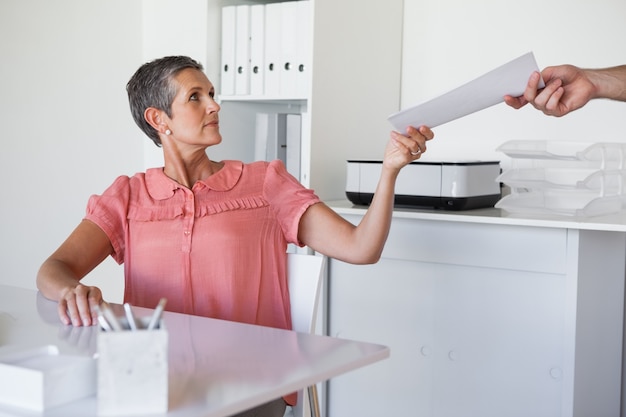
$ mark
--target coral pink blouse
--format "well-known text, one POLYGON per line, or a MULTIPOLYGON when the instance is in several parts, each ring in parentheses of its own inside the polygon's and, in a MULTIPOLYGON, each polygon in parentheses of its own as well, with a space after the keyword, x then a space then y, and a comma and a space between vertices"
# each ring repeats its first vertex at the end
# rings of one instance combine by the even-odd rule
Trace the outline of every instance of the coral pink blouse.
POLYGON ((167 310, 241 322, 291 329, 291 322, 286 272, 286 250, 288 242, 302 245, 297 239, 300 218, 308 207, 320 201, 313 191, 305 188, 285 170, 283 163, 279 161, 244 164, 238 161, 225 161, 223 168, 205 180, 199 181, 190 189, 180 185, 165 175, 162 168, 148 170, 130 177, 121 176, 101 195, 91 196, 85 218, 95 223, 108 235, 114 250, 112 255, 117 262, 124 264, 125 276, 124 301, 137 306, 154 308, 161 297, 168 297, 167 310))

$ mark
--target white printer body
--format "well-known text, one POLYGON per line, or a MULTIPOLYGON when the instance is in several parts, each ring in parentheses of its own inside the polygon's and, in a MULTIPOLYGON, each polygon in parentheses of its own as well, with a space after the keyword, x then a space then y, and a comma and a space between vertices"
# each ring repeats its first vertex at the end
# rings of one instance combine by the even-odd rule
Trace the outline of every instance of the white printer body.
MULTIPOLYGON (((416 161, 409 164, 401 170, 396 182, 395 193, 395 206, 425 207, 458 210, 491 207, 501 198, 501 185, 496 179, 501 174, 500 161, 440 162, 416 161)), ((352 203, 360 205, 370 205, 382 170, 382 161, 350 160, 347 163, 347 174, 346 195, 352 203)))

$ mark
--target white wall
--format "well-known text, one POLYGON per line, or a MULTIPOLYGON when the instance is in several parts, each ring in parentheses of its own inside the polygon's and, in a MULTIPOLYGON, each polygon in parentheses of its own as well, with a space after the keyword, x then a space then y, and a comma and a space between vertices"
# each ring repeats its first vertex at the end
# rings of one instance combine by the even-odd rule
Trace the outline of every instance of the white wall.
MULTIPOLYGON (((192 54, 203 62, 211 79, 217 81, 219 53, 200 38, 219 34, 219 16, 212 15, 206 3, 195 0, 106 0, 1 0, 0 5, 0 125, 2 129, 0 169, 4 192, 0 206, 0 283, 35 288, 35 273, 44 259, 60 244, 83 216, 88 196, 102 192, 118 174, 130 174, 160 163, 154 147, 132 122, 124 87, 131 75, 144 60, 170 53, 192 54)), ((406 106, 451 89, 527 51, 534 50, 540 66, 566 62, 590 67, 626 63, 626 49, 621 45, 626 36, 626 4, 621 0, 531 0, 524 2, 493 0, 405 0, 402 106, 406 106)), ((516 138, 595 140, 626 140, 626 104, 600 101, 563 119, 548 118, 530 108, 515 112, 503 104, 441 127, 425 158, 466 158, 487 159, 500 156, 493 149, 503 141, 516 138)), ((120 301, 123 270, 109 259, 90 275, 89 282, 99 283, 110 301, 120 301)), ((395 88, 385 85, 385 80, 372 80, 372 97, 378 88, 395 88)))
MULTIPOLYGON (((588 67, 612 66, 626 63, 626 49, 623 44, 626 37, 626 3, 622 0, 539 0, 517 1, 489 0, 405 0, 403 52, 402 107, 418 103, 450 90, 528 51, 533 51, 540 67, 565 63, 588 67)), ((495 150, 499 144, 512 139, 530 139, 626 142, 626 104, 606 101, 597 101, 580 110, 562 118, 547 117, 530 106, 518 111, 502 104, 439 127, 435 130, 436 136, 423 160, 452 159, 502 159, 505 167, 509 162, 495 150)))
MULTIPOLYGON (((0 158, 0 176, 3 180, 3 194, 0 212, 1 248, 0 253, 1 283, 34 289, 36 272, 42 262, 67 236, 83 217, 88 197, 105 189, 118 174, 131 174, 142 169, 142 147, 144 138, 131 119, 124 86, 141 61, 141 4, 135 1, 111 0, 104 2, 89 0, 1 0, 0 5, 0 124, 2 131, 0 158)), ((118 299, 124 271, 110 258, 93 274, 92 279, 102 278, 105 289, 111 284, 110 299, 118 299)))
MULTIPOLYGON (((52 253, 82 219, 89 196, 103 191, 119 174, 131 175, 148 167, 162 165, 161 151, 136 127, 130 114, 125 88, 127 81, 142 62, 166 55, 187 54, 201 61, 210 75, 219 72, 219 55, 207 39, 219 32, 219 16, 209 10, 208 2, 193 0, 109 0, 102 2, 91 0, 1 0, 0 5, 0 98, 0 124, 3 132, 0 169, 5 191, 0 208, 0 264, 2 268, 0 283, 30 288, 35 288, 35 275, 42 261, 52 253)), ((101 286, 108 301, 122 301, 124 269, 109 258, 88 276, 86 282, 101 286)))

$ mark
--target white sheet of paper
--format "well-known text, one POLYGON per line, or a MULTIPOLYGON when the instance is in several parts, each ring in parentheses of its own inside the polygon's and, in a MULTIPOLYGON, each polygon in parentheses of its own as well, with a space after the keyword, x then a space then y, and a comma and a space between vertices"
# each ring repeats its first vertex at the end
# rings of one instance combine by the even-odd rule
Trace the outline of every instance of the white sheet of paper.
MULTIPOLYGON (((423 125, 432 128, 502 102, 505 95, 518 96, 522 95, 526 87, 529 78, 533 71, 539 71, 533 52, 529 52, 449 92, 430 100, 403 110, 390 116, 388 120, 397 131, 404 133, 408 126, 418 127, 423 125)), ((540 89, 544 86, 543 80, 540 80, 540 89)))

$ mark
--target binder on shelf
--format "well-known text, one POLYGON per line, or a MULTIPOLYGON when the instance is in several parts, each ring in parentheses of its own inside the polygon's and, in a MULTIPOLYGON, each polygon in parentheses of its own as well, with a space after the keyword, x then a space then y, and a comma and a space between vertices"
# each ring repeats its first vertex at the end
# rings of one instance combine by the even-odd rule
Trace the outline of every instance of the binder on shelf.
POLYGON ((246 95, 250 94, 250 5, 238 5, 236 8, 236 16, 235 57, 235 64, 236 68, 235 77, 235 95, 246 95))
POLYGON ((260 160, 271 161, 277 159, 282 160, 286 167, 287 171, 300 181, 301 139, 301 115, 288 113, 257 113, 256 117, 255 136, 255 160, 260 160))
POLYGON ((279 95, 282 97, 295 97, 296 93, 298 49, 298 25, 297 14, 299 2, 284 2, 279 4, 281 9, 280 38, 281 59, 280 70, 279 95))
POLYGON ((302 98, 308 97, 310 78, 310 67, 312 51, 311 26, 311 11, 310 1, 298 1, 296 8, 297 34, 296 69, 296 76, 295 97, 302 98))
POLYGON ((271 161, 277 159, 281 159, 285 164, 286 160, 286 114, 282 113, 257 113, 256 118, 255 156, 255 160, 260 160, 271 161))
POLYGON ((255 136, 254 159, 256 161, 263 161, 267 160, 267 145, 269 133, 270 118, 270 114, 266 113, 257 113, 255 119, 255 136))
POLYGON ((280 92, 280 73, 279 68, 281 60, 281 14, 282 8, 281 3, 271 3, 265 5, 265 35, 264 62, 265 66, 264 75, 264 96, 274 97, 278 96, 280 92))
POLYGON ((221 62, 221 70, 220 95, 232 95, 235 91, 235 48, 236 14, 236 6, 226 6, 222 8, 222 22, 221 33, 222 39, 221 62))
POLYGON ((286 126, 285 130, 286 134, 286 156, 285 163, 287 171, 300 181, 301 140, 301 114, 286 114, 286 126))
POLYGON ((250 95, 260 96, 264 94, 264 55, 265 5, 259 4, 250 6, 250 95))
POLYGON ((222 7, 222 70, 221 95, 247 95, 272 99, 302 99, 308 96, 310 81, 310 65, 312 56, 311 25, 311 2, 306 0, 261 4, 246 4, 226 6, 222 7))

